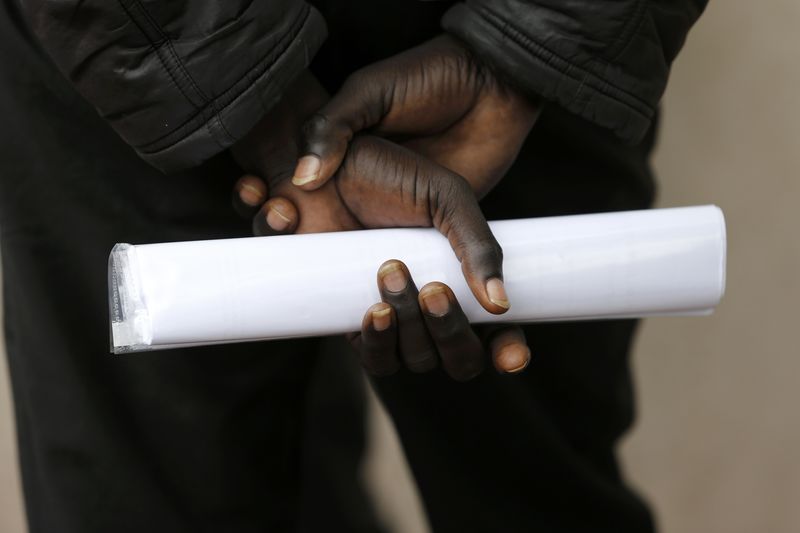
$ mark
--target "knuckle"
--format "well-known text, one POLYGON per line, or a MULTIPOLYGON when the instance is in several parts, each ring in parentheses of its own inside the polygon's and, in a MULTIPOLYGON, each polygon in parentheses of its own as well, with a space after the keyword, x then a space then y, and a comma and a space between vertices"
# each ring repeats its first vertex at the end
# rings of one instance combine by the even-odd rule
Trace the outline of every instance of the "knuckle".
POLYGON ((472 260, 478 265, 491 266, 501 265, 503 260, 503 252, 502 248, 496 240, 492 237, 477 242, 474 244, 471 255, 472 260))
POLYGON ((342 164, 344 170, 346 175, 359 176, 383 176, 393 168, 388 163, 392 162, 391 158, 386 153, 383 147, 368 136, 362 135, 356 135, 349 142, 346 150, 346 156, 342 164))
POLYGON ((343 156, 352 137, 352 133, 350 129, 345 123, 322 112, 318 112, 305 122, 302 128, 303 150, 308 153, 314 154, 322 158, 343 156))
POLYGON ((439 345, 451 345, 459 341, 471 332, 470 328, 465 320, 457 319, 447 320, 440 320, 438 324, 432 324, 429 329, 439 345))
POLYGON ((476 201, 470 185, 464 178, 457 174, 449 172, 445 172, 435 180, 432 180, 431 184, 438 193, 440 202, 444 205, 450 204, 454 207, 472 203, 477 207, 477 201, 476 201))
POLYGON ((374 80, 374 76, 371 67, 367 66, 352 72, 345 80, 340 90, 340 94, 351 94, 356 95, 361 93, 364 89, 372 84, 374 80))
POLYGON ((372 140, 368 137, 363 135, 357 135, 349 143, 349 155, 365 157, 373 152, 374 144, 372 140))
POLYGON ((333 125, 332 121, 325 115, 321 113, 316 113, 303 124, 302 133, 306 139, 313 140, 326 137, 329 133, 333 125))

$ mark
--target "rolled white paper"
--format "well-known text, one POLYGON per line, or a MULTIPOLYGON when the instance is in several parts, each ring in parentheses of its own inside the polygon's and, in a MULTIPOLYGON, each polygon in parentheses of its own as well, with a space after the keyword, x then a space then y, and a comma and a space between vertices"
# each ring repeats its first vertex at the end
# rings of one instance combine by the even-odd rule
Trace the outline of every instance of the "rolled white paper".
POLYGON ((724 215, 717 206, 693 207, 500 221, 489 223, 504 252, 504 279, 512 309, 502 315, 492 315, 481 308, 466 285, 459 263, 445 238, 433 229, 388 229, 316 234, 139 245, 117 244, 108 259, 113 353, 254 340, 336 334, 359 330, 366 308, 380 300, 375 274, 386 259, 404 260, 419 287, 432 280, 449 284, 472 323, 574 320, 710 313, 724 294, 726 246, 724 215))

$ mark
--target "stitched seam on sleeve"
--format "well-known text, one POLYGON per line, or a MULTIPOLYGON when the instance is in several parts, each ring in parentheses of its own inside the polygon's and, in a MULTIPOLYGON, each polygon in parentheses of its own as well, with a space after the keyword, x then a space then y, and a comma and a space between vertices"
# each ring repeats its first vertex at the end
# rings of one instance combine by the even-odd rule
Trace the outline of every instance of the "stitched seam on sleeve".
POLYGON ((190 104, 194 108, 203 114, 206 121, 215 120, 220 127, 219 131, 228 138, 219 140, 210 127, 209 132, 220 147, 225 146, 225 141, 231 142, 234 138, 225 127, 219 116, 219 112, 215 103, 208 98, 193 78, 178 55, 171 40, 166 34, 151 14, 139 0, 135 0, 127 7, 118 0, 129 16, 148 40, 163 67, 167 72, 173 84, 190 104))
POLYGON ((198 90, 196 86, 192 87, 193 82, 180 75, 180 67, 177 58, 168 56, 170 51, 164 52, 164 45, 167 41, 160 29, 150 18, 139 1, 134 1, 127 5, 121 0, 117 0, 119 4, 150 44, 163 68, 168 74, 171 81, 188 102, 195 108, 202 107, 205 103, 205 99, 202 94, 189 95, 187 88, 198 90), (189 82, 189 87, 184 87, 180 82, 179 77, 183 78, 184 82, 189 82))
POLYGON ((225 90, 191 116, 186 119, 178 126, 171 131, 143 145, 134 146, 137 150, 143 153, 151 153, 150 149, 185 128, 192 126, 191 130, 187 131, 174 141, 154 149, 155 152, 165 150, 204 127, 212 117, 205 117, 204 113, 210 104, 215 109, 218 120, 220 112, 227 108, 241 94, 249 89, 264 74, 270 71, 274 65, 287 53, 296 37, 302 32, 310 18, 311 8, 306 4, 289 30, 280 40, 273 49, 274 53, 264 61, 245 72, 225 90), (241 88, 238 86, 245 80, 248 84, 241 88))
POLYGON ((613 47, 608 50, 609 61, 614 62, 627 50, 633 41, 633 39, 643 22, 646 4, 647 0, 637 0, 634 8, 634 12, 630 19, 627 21, 613 47))
MULTIPOLYGON (((194 79, 191 75, 175 49, 173 42, 162 29, 152 15, 141 2, 137 0, 137 4, 149 21, 152 27, 163 41, 164 45, 168 47, 170 56, 176 66, 190 84, 192 88, 201 98, 205 107, 210 105, 213 111, 213 115, 209 113, 207 109, 203 111, 207 121, 213 120, 217 123, 221 130, 227 137, 227 141, 231 142, 235 140, 234 136, 228 131, 219 115, 219 109, 215 100, 209 98, 194 79)), ((213 131, 209 125, 208 132, 216 139, 213 135, 213 131)), ((222 147, 224 143, 218 143, 222 147)))
POLYGON ((167 56, 189 83, 191 87, 198 95, 202 99, 203 103, 207 102, 208 98, 201 89, 190 74, 175 50, 172 41, 144 5, 139 0, 135 0, 135 4, 141 11, 143 15, 150 24, 159 39, 159 46, 168 48, 168 56, 167 56))
POLYGON ((546 47, 532 39, 506 21, 486 8, 466 6, 470 9, 477 10, 479 15, 502 34, 507 35, 519 45, 536 57, 558 71, 563 75, 604 95, 615 100, 648 119, 653 116, 654 108, 638 96, 607 81, 592 73, 586 69, 572 63, 546 47), (620 95, 625 96, 625 99, 621 99, 620 95))

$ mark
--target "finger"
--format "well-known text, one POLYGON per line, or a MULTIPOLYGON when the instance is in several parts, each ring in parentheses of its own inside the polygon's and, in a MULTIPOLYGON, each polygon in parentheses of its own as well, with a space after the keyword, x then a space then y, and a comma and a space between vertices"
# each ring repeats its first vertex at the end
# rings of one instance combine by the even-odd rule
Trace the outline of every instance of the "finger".
POLYGON ((503 281, 502 268, 503 255, 501 247, 493 235, 468 182, 462 177, 428 159, 387 140, 370 135, 362 134, 353 138, 348 148, 347 157, 337 175, 337 188, 352 214, 366 227, 417 226, 434 226, 447 237, 462 266, 462 270, 469 287, 480 304, 492 314, 503 314, 510 306, 503 281))
POLYGON ((482 343, 471 327, 455 296, 447 285, 439 282, 433 282, 424 286, 419 292, 419 302, 428 329, 442 362, 443 369, 456 381, 466 381, 475 377, 483 370, 485 357, 482 343))
POLYGON ((248 219, 252 218, 260 207, 268 199, 268 189, 266 183, 258 177, 251 175, 244 175, 238 180, 234 186, 232 194, 232 201, 235 211, 244 218, 248 219))
POLYGON ((362 365, 369 374, 380 377, 393 374, 401 367, 396 351, 396 320, 393 309, 389 304, 381 302, 369 308, 362 321, 362 328, 359 343, 359 349, 362 365))
POLYGON ((368 128, 383 135, 399 135, 427 136, 442 132, 466 115, 475 105, 475 99, 487 80, 482 71, 482 66, 464 46, 452 38, 445 37, 435 39, 383 61, 372 64, 352 74, 334 96, 308 123, 305 129, 305 144, 301 153, 309 158, 302 158, 295 174, 295 184, 307 190, 318 187, 332 176, 341 165, 349 140, 358 133, 368 128))
POLYGON ((294 204, 286 198, 278 197, 267 200, 257 213, 253 220, 253 233, 257 236, 265 236, 287 234, 293 234, 297 227, 299 222, 299 214, 294 204))
POLYGON ((444 173, 443 179, 433 180, 434 196, 437 200, 433 208, 433 223, 448 239, 461 264, 463 274, 472 293, 483 307, 489 312, 495 314, 503 314, 509 310, 510 304, 503 280, 502 266, 503 258, 502 249, 493 234, 468 183, 460 176, 450 173, 444 173))
POLYGON ((501 373, 509 373, 514 374, 523 371, 529 364, 531 357, 531 353, 526 341, 525 335, 522 329, 517 326, 503 326, 502 328, 494 330, 490 337, 488 344, 494 365, 497 371, 501 373))
POLYGON ((292 179, 293 184, 305 190, 314 190, 322 186, 334 175, 344 159, 350 141, 356 133, 377 124, 385 114, 384 109, 386 100, 383 96, 384 86, 375 82, 371 76, 356 73, 349 77, 334 97, 305 123, 302 132, 301 154, 292 179))
POLYGON ((427 329, 419 307, 417 289, 405 265, 397 260, 389 260, 382 265, 378 272, 378 283, 382 299, 386 303, 390 304, 395 312, 397 327, 397 341, 400 358, 407 368, 413 372, 421 373, 430 371, 438 366, 438 356, 427 329))

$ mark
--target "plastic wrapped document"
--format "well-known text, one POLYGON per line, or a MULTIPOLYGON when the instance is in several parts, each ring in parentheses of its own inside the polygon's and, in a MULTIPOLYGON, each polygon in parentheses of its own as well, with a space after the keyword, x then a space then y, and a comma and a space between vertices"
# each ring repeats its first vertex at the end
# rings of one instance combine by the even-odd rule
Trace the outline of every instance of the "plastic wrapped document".
POLYGON ((343 333, 358 330, 366 308, 380 300, 376 279, 377 268, 387 259, 404 260, 418 286, 434 280, 450 285, 472 323, 527 322, 710 313, 724 293, 726 245, 724 217, 716 206, 694 207, 490 222, 491 227, 504 251, 504 278, 512 309, 499 317, 483 310, 467 288, 458 262, 446 239, 433 229, 388 229, 318 234, 138 245, 118 244, 109 259, 112 348, 115 353, 186 346, 343 333))

